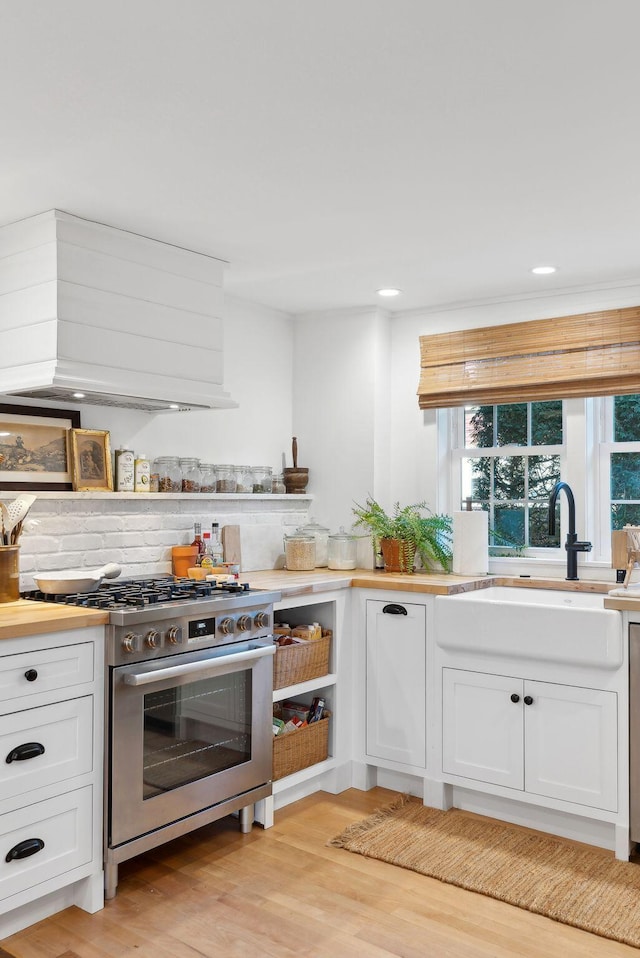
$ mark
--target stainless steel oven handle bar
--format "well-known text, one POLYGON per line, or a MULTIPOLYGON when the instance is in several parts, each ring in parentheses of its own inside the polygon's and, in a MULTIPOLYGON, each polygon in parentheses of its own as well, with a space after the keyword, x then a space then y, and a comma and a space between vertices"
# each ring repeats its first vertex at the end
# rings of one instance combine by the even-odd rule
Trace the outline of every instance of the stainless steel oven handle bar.
POLYGON ((137 686, 154 683, 163 680, 181 676, 201 673, 214 674, 225 671, 229 665, 237 663, 249 663, 262 657, 275 654, 275 645, 269 645, 253 649, 186 664, 166 667, 161 669, 155 668, 134 673, 127 673, 123 675, 123 682, 128 685, 137 686))

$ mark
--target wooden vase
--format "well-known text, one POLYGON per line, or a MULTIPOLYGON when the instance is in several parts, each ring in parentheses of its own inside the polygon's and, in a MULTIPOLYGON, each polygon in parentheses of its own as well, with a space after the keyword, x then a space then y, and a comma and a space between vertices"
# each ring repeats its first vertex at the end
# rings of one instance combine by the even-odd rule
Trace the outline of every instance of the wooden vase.
POLYGON ((414 544, 406 540, 390 538, 382 538, 380 541, 381 550, 384 561, 384 572, 393 572, 412 573, 414 570, 414 564, 416 549, 414 544))

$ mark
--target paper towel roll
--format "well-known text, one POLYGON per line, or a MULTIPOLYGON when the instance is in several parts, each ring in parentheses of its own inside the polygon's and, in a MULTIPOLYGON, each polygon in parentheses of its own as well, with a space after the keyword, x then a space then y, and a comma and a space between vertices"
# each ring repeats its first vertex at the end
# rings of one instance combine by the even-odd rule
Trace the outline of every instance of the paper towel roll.
POLYGON ((454 574, 469 575, 483 575, 488 573, 488 513, 477 509, 476 511, 459 511, 453 513, 453 553, 452 570, 454 574))

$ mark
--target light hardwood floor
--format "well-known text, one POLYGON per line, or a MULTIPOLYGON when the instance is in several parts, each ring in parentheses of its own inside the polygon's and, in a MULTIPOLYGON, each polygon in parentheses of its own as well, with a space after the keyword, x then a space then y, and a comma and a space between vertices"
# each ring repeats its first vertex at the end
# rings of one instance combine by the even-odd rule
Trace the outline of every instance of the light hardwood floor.
POLYGON ((393 799, 396 793, 377 788, 365 793, 352 789, 335 797, 322 791, 276 813, 276 826, 265 831, 256 826, 250 835, 240 835, 236 820, 225 819, 122 865, 118 895, 94 916, 73 907, 1 942, 0 958, 117 958, 263 958, 531 958, 638 958, 637 949, 609 941, 511 906, 390 865, 327 846, 326 842, 348 826, 393 799))

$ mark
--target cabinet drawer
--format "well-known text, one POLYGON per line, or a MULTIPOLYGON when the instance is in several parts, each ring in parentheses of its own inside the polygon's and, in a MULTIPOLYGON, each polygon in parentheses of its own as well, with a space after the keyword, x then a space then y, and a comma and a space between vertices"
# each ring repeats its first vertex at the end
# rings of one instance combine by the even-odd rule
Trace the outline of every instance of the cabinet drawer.
POLYGON ((93 720, 92 715, 93 696, 87 696, 56 704, 35 708, 0 717, 0 798, 5 799, 91 771, 92 761, 93 720), (20 758, 26 752, 33 757, 20 758), (36 746, 45 750, 39 755, 36 746), (19 749, 30 744, 30 749, 19 749))
POLYGON ((0 657, 0 701, 5 707, 8 702, 15 703, 15 699, 33 696, 53 690, 63 690, 92 681, 94 677, 94 656, 92 643, 84 643, 77 645, 67 646, 8 656, 0 657))
POLYGON ((52 799, 0 816, 0 900, 4 900, 29 888, 33 888, 90 861, 92 857, 92 787, 88 786, 52 799), (43 843, 43 847, 28 857, 5 861, 9 852, 21 844, 36 839, 43 843))

